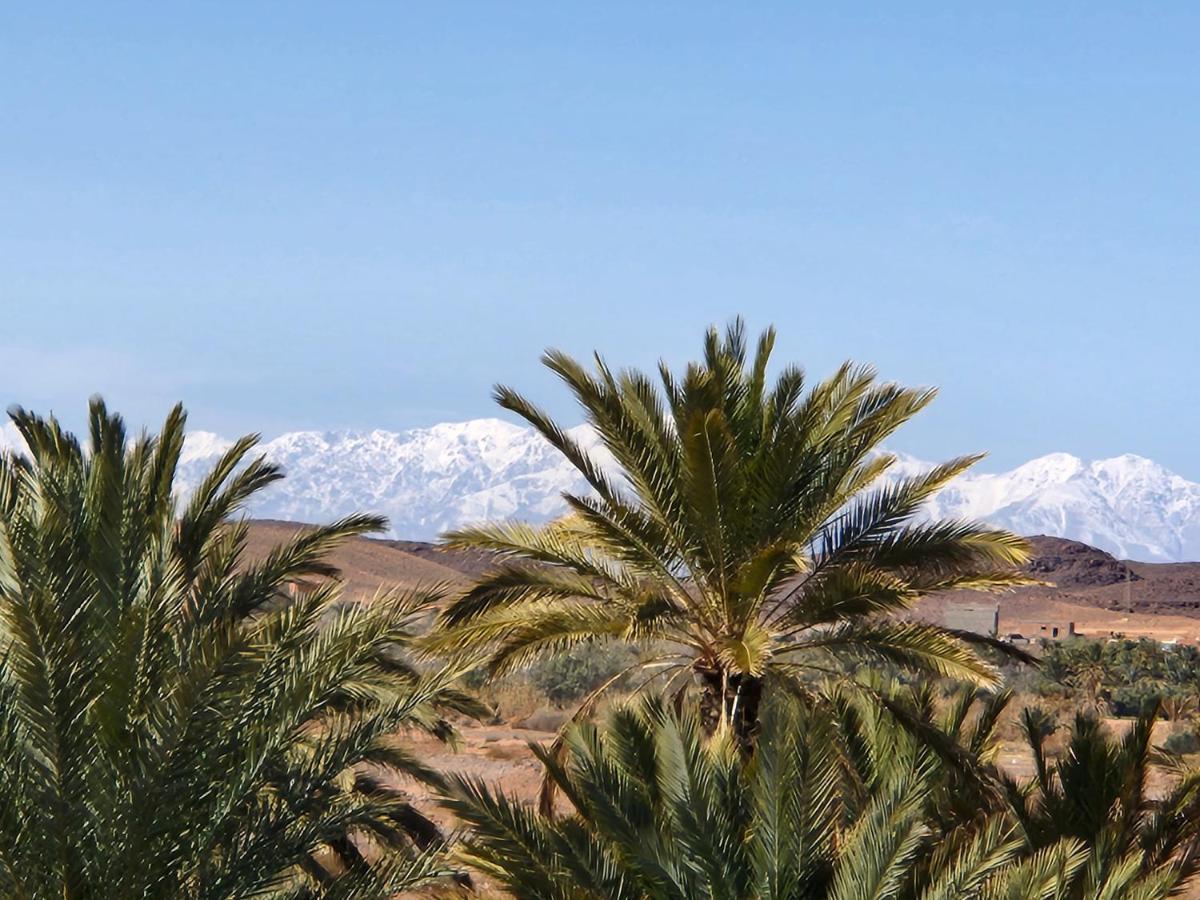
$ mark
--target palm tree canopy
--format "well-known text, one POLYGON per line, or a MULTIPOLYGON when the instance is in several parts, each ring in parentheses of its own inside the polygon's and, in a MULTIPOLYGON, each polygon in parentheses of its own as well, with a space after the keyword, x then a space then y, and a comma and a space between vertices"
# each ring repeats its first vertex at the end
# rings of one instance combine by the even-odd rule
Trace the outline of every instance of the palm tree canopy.
POLYGON ((1170 889, 1188 882, 1200 868, 1200 771, 1185 768, 1153 744, 1154 725, 1160 714, 1159 703, 1151 703, 1121 736, 1113 736, 1093 710, 1078 712, 1067 730, 1064 748, 1056 757, 1049 754, 1046 743, 1056 729, 1046 712, 1030 707, 1021 712, 1020 724, 1034 764, 1035 775, 1027 785, 1008 780, 1008 793, 1012 810, 1030 846, 1041 847, 1066 837, 1079 839, 1090 849, 1086 878, 1091 885, 1141 878, 1160 882, 1170 889), (1173 785, 1159 795, 1150 790, 1149 779, 1154 765, 1175 776, 1173 785))
POLYGON ((930 686, 879 681, 874 690, 923 724, 923 736, 860 692, 833 687, 830 704, 805 704, 780 692, 768 698, 754 755, 743 755, 729 727, 706 739, 696 710, 677 710, 659 694, 644 696, 613 708, 601 724, 575 723, 566 731, 563 754, 533 746, 563 798, 555 815, 539 812, 466 776, 451 777, 445 804, 470 827, 458 852, 461 860, 520 898, 615 898, 619 900, 785 898, 789 900, 876 897, 898 900, 1030 900, 1159 900, 1180 894, 1196 870, 1197 778, 1185 772, 1174 789, 1154 801, 1143 790, 1151 756, 1144 716, 1124 738, 1112 740, 1089 719, 1076 721, 1061 759, 1048 764, 1040 754, 1039 776, 1020 788, 992 764, 1001 742, 996 728, 1012 695, 959 688, 939 700, 930 686))
POLYGON ((446 608, 442 647, 490 645, 489 671, 500 674, 580 642, 623 639, 668 650, 651 660, 656 678, 698 676, 725 716, 752 730, 762 681, 767 674, 789 681, 835 668, 848 656, 986 684, 995 682, 996 671, 959 634, 898 616, 925 594, 956 589, 996 590, 1027 582, 1015 569, 1028 557, 1026 541, 1007 532, 971 522, 922 520, 924 502, 979 458, 961 457, 917 475, 884 480, 897 461, 880 444, 933 399, 934 392, 879 382, 871 369, 847 364, 826 380, 810 385, 800 369, 790 366, 769 378, 774 331, 765 331, 751 355, 740 319, 723 334, 709 330, 702 360, 676 375, 663 363, 656 379, 637 370, 614 371, 597 355, 593 371, 561 352, 549 351, 543 361, 572 391, 598 446, 593 449, 509 387, 496 388, 497 402, 525 419, 572 464, 591 490, 564 495, 569 515, 545 526, 495 522, 450 532, 446 544, 491 550, 504 561, 446 608))
POLYGON ((999 814, 983 818, 975 830, 948 844, 925 815, 934 792, 935 757, 927 751, 888 759, 885 742, 868 749, 882 764, 870 781, 847 785, 854 768, 843 756, 845 741, 830 708, 770 703, 755 755, 747 761, 727 729, 708 741, 694 712, 676 713, 657 695, 614 711, 603 728, 579 723, 568 732, 564 761, 540 750, 543 762, 573 809, 571 815, 551 819, 466 777, 453 776, 447 806, 472 828, 459 852, 466 863, 498 881, 517 898, 600 898, 618 900, 811 900, 865 898, 1065 898, 1086 858, 1082 843, 1070 838, 1028 854, 1015 828, 999 814))
POLYGON ((176 407, 157 436, 129 440, 122 422, 97 399, 91 403, 87 449, 53 419, 12 412, 29 454, 0 456, 0 895, 18 898, 215 898, 257 896, 375 896, 434 873, 437 858, 409 849, 438 843, 437 828, 409 804, 393 780, 404 775, 439 780, 391 737, 398 728, 417 727, 449 738, 445 711, 476 709, 443 671, 421 674, 403 656, 414 617, 426 613, 426 596, 383 597, 371 605, 341 602, 327 552, 351 536, 381 528, 382 519, 361 515, 301 532, 256 562, 246 558, 247 525, 232 518, 256 492, 282 476, 273 465, 249 457, 255 438, 237 441, 181 506, 174 481, 184 437, 184 413, 176 407))

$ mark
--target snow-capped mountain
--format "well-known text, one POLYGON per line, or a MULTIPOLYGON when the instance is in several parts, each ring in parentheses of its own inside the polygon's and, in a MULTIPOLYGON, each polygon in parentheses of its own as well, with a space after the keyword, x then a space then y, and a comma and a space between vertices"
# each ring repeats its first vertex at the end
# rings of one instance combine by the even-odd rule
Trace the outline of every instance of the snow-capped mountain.
POLYGON ((1003 474, 967 474, 941 492, 930 505, 932 514, 983 519, 1022 534, 1045 534, 1071 538, 1111 552, 1118 557, 1152 561, 1200 560, 1200 484, 1192 483, 1148 459, 1130 454, 1088 463, 1066 453, 1055 453, 1031 461, 1003 474))
MULTIPOLYGON (((543 521, 562 512, 561 491, 584 491, 583 479, 532 430, 496 419, 484 419, 401 432, 290 432, 260 446, 261 453, 283 466, 288 478, 266 491, 251 511, 255 516, 305 521, 326 521, 354 511, 372 511, 388 515, 395 536, 423 540, 463 523, 498 517, 543 521)), ((1023 534, 1047 534, 1080 540, 1124 558, 1158 561, 1200 560, 1200 484, 1192 483, 1145 458, 1129 455, 1091 462, 1056 452, 1002 473, 968 472, 930 501, 930 515, 981 519, 1023 534)), ((180 475, 183 489, 194 486, 231 441, 210 432, 191 432, 186 441, 180 475)), ((894 470, 900 475, 921 472, 929 464, 903 455, 894 470)), ((0 426, 0 448, 20 443, 11 425, 0 426)), ((588 428, 573 429, 575 438, 593 449, 597 442, 588 428)))
MULTIPOLYGON (((532 430, 495 419, 483 419, 403 432, 374 431, 296 432, 285 434, 261 446, 259 451, 284 468, 287 478, 267 491, 252 512, 257 516, 302 521, 325 521, 357 511, 379 512, 389 517, 394 535, 415 539, 430 538, 456 525, 493 518, 517 518, 543 522, 562 511, 561 491, 583 489, 572 467, 532 430)), ((186 438, 181 478, 184 488, 195 484, 215 459, 232 442, 208 432, 192 432, 186 438)), ((589 448, 596 442, 589 428, 578 428, 572 434, 589 448)))

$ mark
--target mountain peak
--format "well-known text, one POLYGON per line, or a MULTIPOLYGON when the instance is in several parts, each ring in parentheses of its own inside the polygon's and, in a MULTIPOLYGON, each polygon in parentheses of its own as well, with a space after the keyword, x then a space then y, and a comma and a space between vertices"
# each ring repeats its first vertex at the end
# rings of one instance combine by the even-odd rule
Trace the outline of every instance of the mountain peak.
POLYGON ((26 448, 24 441, 15 424, 10 421, 5 421, 0 424, 0 452, 8 451, 23 452, 26 448))
POLYGON ((1074 476, 1085 466, 1080 458, 1065 452, 1054 452, 1036 458, 1017 467, 1013 473, 1022 473, 1057 480, 1065 480, 1074 476))

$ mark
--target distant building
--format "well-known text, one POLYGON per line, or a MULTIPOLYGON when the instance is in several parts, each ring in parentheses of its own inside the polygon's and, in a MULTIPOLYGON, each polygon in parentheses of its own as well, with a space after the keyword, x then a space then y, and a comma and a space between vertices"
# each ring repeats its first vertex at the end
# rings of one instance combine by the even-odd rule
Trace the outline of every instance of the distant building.
POLYGON ((943 626, 950 629, 969 632, 995 638, 999 632, 999 605, 948 604, 944 609, 942 619, 943 626))
POLYGON ((1040 625, 1039 632, 1036 637, 1052 640, 1061 640, 1078 636, 1074 621, 1068 621, 1065 626, 1046 624, 1040 625))

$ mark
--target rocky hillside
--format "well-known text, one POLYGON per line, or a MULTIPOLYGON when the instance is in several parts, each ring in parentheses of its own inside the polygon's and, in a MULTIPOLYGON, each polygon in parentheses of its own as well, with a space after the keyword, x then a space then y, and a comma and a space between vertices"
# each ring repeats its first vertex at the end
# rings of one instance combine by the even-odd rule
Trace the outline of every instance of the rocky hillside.
POLYGON ((1081 543, 1048 536, 1032 537, 1035 555, 1027 569, 1047 586, 1024 588, 1010 596, 1014 598, 1047 598, 1113 610, 1140 613, 1174 613, 1200 616, 1200 563, 1156 564, 1118 560, 1109 553, 1081 543))
POLYGON ((1052 584, 1060 590, 1086 590, 1142 580, 1141 576, 1133 572, 1130 564, 1118 560, 1109 553, 1076 541, 1043 535, 1031 538, 1035 556, 1025 568, 1033 575, 1052 584))

